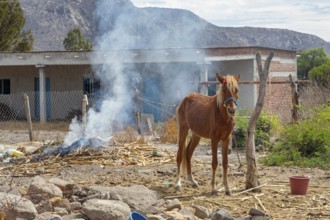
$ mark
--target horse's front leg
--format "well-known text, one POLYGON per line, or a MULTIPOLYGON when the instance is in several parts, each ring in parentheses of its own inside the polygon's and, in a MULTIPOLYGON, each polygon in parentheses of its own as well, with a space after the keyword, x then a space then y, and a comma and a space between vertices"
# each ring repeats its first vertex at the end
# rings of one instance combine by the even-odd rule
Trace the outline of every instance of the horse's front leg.
POLYGON ((215 187, 216 183, 215 179, 217 166, 218 166, 218 156, 217 158, 218 145, 219 141, 217 140, 213 140, 212 138, 211 142, 212 148, 212 171, 211 186, 212 188, 211 195, 216 195, 218 194, 218 190, 215 187))
POLYGON ((225 190, 225 194, 229 196, 231 195, 231 193, 228 182, 228 148, 230 142, 231 136, 229 136, 228 139, 223 141, 222 144, 222 156, 223 174, 223 183, 225 190))

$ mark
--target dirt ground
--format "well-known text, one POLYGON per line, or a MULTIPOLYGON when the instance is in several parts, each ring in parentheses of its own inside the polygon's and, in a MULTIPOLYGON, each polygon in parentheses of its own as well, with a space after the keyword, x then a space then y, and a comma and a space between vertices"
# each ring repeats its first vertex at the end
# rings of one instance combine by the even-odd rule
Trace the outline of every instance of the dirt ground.
MULTIPOLYGON (((10 185, 20 188, 20 192, 24 192, 34 176, 39 175, 46 178, 55 177, 73 181, 80 186, 97 185, 111 186, 118 185, 126 186, 134 184, 142 184, 161 193, 162 197, 167 199, 178 198, 186 207, 196 203, 212 210, 219 208, 227 208, 234 217, 245 216, 252 207, 265 211, 272 219, 330 219, 330 171, 326 170, 294 167, 287 168, 283 167, 269 167, 258 164, 259 181, 262 189, 260 193, 245 192, 245 153, 233 151, 229 156, 229 181, 233 196, 225 196, 222 188, 221 179, 222 168, 220 163, 218 171, 217 184, 220 191, 218 196, 210 196, 211 161, 210 146, 205 143, 197 148, 194 154, 193 169, 194 176, 200 185, 197 189, 190 186, 183 179, 183 187, 181 191, 176 191, 174 187, 176 176, 176 167, 175 163, 176 151, 176 146, 163 144, 153 141, 148 141, 144 143, 117 144, 109 147, 102 153, 94 152, 72 155, 62 158, 52 158, 38 162, 29 162, 26 158, 16 162, 16 164, 0 162, 0 186, 6 186, 10 185), (307 194, 303 196, 297 196, 291 195, 289 179, 291 175, 302 175, 311 177, 307 194), (243 167, 238 169, 241 160, 243 167)), ((52 141, 60 141, 64 136, 65 132, 39 132, 38 142, 28 142, 28 134, 24 131, 8 131, 0 130, 0 148, 16 148, 28 150, 33 150, 48 144, 52 141)), ((221 163, 221 153, 219 152, 219 162, 221 163)), ((259 158, 264 154, 260 153, 259 158)))

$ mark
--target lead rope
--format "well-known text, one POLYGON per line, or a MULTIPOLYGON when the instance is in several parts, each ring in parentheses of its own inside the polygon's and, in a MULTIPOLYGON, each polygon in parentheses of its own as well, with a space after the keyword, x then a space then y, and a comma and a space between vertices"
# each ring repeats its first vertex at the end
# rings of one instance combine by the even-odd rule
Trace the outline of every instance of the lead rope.
POLYGON ((233 135, 232 141, 233 139, 234 146, 236 150, 237 155, 239 163, 239 165, 237 169, 238 170, 242 170, 240 169, 244 166, 243 165, 240 158, 239 153, 239 152, 236 141, 235 130, 233 130, 232 137, 233 135))

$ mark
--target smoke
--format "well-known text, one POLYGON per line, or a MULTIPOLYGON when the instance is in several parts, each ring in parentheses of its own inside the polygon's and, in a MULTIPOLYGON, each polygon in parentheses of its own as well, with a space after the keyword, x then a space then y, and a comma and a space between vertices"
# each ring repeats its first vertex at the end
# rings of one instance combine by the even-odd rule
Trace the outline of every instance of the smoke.
MULTIPOLYGON (((155 76, 157 81, 152 81, 152 83, 158 82, 160 87, 156 89, 162 94, 161 100, 171 104, 178 104, 179 100, 189 92, 196 90, 196 86, 191 82, 198 81, 200 69, 198 64, 193 62, 179 63, 154 63, 144 62, 139 64, 135 63, 132 55, 132 61, 126 56, 123 61, 120 56, 116 55, 113 51, 136 49, 164 49, 172 47, 190 47, 196 43, 196 36, 192 33, 200 27, 200 23, 187 19, 184 15, 181 19, 177 10, 169 9, 162 12, 162 9, 154 9, 150 8, 142 9, 136 8, 129 0, 98 0, 96 8, 95 17, 98 21, 98 31, 95 39, 94 52, 92 57, 93 71, 101 82, 101 89, 102 100, 97 108, 90 108, 87 115, 87 124, 85 130, 85 137, 92 137, 98 136, 102 138, 107 138, 111 136, 113 132, 113 125, 117 122, 121 123, 132 119, 134 106, 134 98, 135 92, 134 83, 138 82, 141 83, 146 82, 155 76), (164 21, 160 20, 166 18, 167 15, 174 26, 163 26, 164 21), (198 23, 198 27, 194 26, 198 23)), ((71 144, 84 134, 84 130, 77 120, 73 120, 70 126, 70 130, 65 140, 65 144, 71 144)), ((156 105, 157 110, 162 111, 162 105, 156 105)), ((150 85, 150 89, 155 88, 155 85, 150 85)), ((180 53, 175 55, 180 59, 180 53)), ((144 84, 146 90, 149 85, 144 84)), ((173 57, 175 54, 166 54, 173 57)), ((141 103, 145 106, 149 103, 141 103)))

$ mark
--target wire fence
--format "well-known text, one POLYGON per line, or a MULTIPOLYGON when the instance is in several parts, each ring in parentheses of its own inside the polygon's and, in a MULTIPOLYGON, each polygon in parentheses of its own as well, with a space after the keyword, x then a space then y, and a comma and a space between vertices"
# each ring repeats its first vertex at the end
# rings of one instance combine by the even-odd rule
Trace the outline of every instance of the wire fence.
MULTIPOLYGON (((27 129, 27 117, 24 102, 24 94, 26 94, 29 98, 30 111, 34 129, 61 130, 68 130, 70 122, 74 117, 81 118, 82 114, 82 109, 83 91, 65 91, 61 92, 55 91, 45 93, 46 116, 47 120, 47 124, 40 124, 40 111, 39 92, 30 92, 5 95, 0 95, 0 129, 4 130, 27 129)), ((309 112, 314 106, 327 102, 329 98, 330 93, 329 89, 320 87, 316 85, 305 85, 299 89, 299 93, 300 105, 304 106, 309 112)), ((154 115, 159 114, 162 122, 174 116, 176 107, 180 103, 164 103, 158 100, 152 100, 145 97, 138 97, 139 102, 145 107, 140 109, 141 113, 154 115), (145 112, 144 109, 148 109, 149 112, 145 112)), ((268 106, 270 113, 283 116, 286 122, 290 122, 292 106, 292 96, 289 88, 281 98, 277 99, 273 98, 271 102, 268 106)), ((88 95, 89 108, 100 101, 100 97, 91 95, 88 95)), ((303 117, 302 112, 299 116, 303 117)))
MULTIPOLYGON (((0 95, 0 120, 1 124, 0 129, 5 130, 26 129, 27 117, 25 106, 24 94, 26 94, 29 99, 30 113, 33 124, 35 129, 54 129, 67 130, 71 120, 75 117, 80 118, 82 114, 81 110, 82 108, 82 103, 83 91, 66 91, 60 92, 54 91, 52 92, 46 92, 45 97, 46 102, 45 104, 47 123, 45 124, 40 124, 40 97, 38 92, 32 92, 18 93, 6 95, 0 95)), ((96 96, 89 96, 89 102, 92 104, 100 98, 96 96)))

